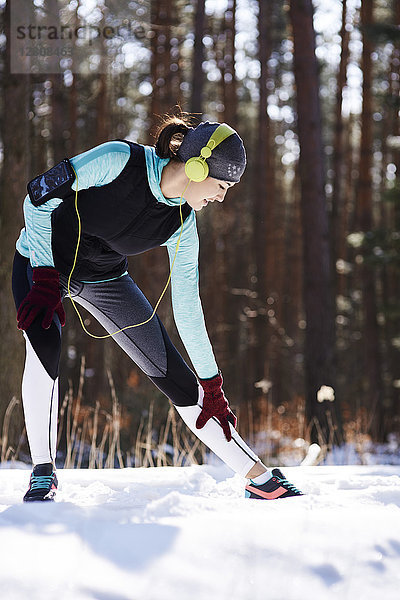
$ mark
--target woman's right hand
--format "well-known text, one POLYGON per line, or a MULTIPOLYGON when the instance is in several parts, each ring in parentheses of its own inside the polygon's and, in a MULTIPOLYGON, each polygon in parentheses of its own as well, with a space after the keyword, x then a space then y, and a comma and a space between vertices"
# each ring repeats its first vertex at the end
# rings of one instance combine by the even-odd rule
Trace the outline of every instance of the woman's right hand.
POLYGON ((59 275, 58 271, 52 267, 35 267, 33 270, 33 284, 32 288, 20 305, 18 309, 17 318, 17 325, 19 330, 27 330, 39 314, 44 312, 44 317, 42 323, 43 329, 49 329, 55 313, 57 314, 60 320, 61 326, 65 326, 65 313, 62 305, 60 292, 59 275))
POLYGON ((231 440, 231 433, 230 424, 236 429, 237 420, 235 415, 231 410, 227 399, 222 389, 223 380, 220 372, 216 376, 210 379, 199 379, 200 383, 204 391, 203 405, 202 410, 196 421, 196 427, 199 429, 203 428, 210 418, 216 417, 220 423, 227 441, 231 440))

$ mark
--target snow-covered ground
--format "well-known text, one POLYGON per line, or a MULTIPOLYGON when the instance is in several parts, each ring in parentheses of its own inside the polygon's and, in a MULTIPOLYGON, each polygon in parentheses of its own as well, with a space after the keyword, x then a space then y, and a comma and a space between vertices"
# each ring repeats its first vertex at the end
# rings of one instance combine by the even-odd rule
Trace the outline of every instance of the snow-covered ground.
POLYGON ((249 501, 243 497, 243 480, 221 465, 196 467, 107 470, 59 470, 60 489, 56 503, 22 504, 21 498, 27 486, 30 470, 0 468, 0 596, 2 600, 211 600, 376 600, 397 600, 400 596, 400 466, 353 466, 291 467, 283 469, 289 479, 308 494, 303 497, 271 501, 249 501))

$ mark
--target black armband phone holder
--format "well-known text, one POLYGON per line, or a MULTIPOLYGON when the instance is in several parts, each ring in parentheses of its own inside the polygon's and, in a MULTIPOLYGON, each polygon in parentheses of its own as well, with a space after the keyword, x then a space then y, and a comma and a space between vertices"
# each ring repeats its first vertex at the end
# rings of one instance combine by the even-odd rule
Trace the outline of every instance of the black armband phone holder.
POLYGON ((40 206, 52 198, 62 198, 71 193, 71 186, 75 179, 75 174, 68 158, 65 158, 59 163, 44 173, 31 180, 27 185, 28 194, 32 203, 36 206, 40 206))

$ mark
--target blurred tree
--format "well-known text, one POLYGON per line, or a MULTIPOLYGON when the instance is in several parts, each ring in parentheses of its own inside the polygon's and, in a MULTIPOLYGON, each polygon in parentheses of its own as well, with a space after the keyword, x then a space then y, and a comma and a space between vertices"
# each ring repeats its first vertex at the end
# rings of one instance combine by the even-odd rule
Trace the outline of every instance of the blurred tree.
POLYGON ((169 111, 175 104, 181 104, 180 73, 179 65, 180 53, 180 35, 178 26, 181 14, 177 0, 159 0, 151 2, 151 25, 152 29, 151 40, 151 80, 153 91, 151 98, 150 119, 155 120, 169 111))
MULTIPOLYGON (((272 155, 272 131, 271 122, 268 112, 268 85, 271 80, 268 63, 272 50, 271 23, 272 19, 272 4, 259 0, 258 5, 258 46, 260 70, 257 139, 257 144, 254 163, 254 170, 257 174, 256 183, 256 191, 254 199, 254 233, 255 257, 257 268, 257 288, 261 303, 265 308, 268 295, 272 295, 275 290, 274 248, 275 216, 275 196, 274 163, 272 155)), ((262 328, 258 337, 260 345, 255 346, 254 364, 256 381, 261 380, 269 369, 265 369, 265 361, 271 361, 268 342, 272 333, 267 326, 268 321, 263 313, 255 322, 255 326, 262 328)))
MULTIPOLYGON (((342 440, 338 399, 333 404, 327 400, 317 401, 317 393, 323 385, 336 388, 334 361, 334 318, 332 296, 331 265, 329 247, 328 219, 324 187, 324 174, 318 70, 315 52, 315 36, 313 26, 313 8, 311 0, 291 0, 290 5, 290 16, 293 30, 294 46, 294 71, 297 93, 298 130, 300 145, 300 159, 299 159, 304 252, 304 302, 306 318, 305 345, 305 366, 306 412, 308 421, 312 426, 315 419, 319 424, 324 443, 332 442, 331 418, 335 427, 334 439, 337 443, 342 440)), ((314 424, 311 429, 311 440, 318 441, 318 431, 314 424)))
MULTIPOLYGON (((51 140, 52 156, 52 163, 54 164, 59 162, 66 156, 65 151, 65 142, 66 138, 65 133, 66 126, 65 119, 67 98, 65 93, 63 72, 50 74, 46 77, 42 76, 48 83, 48 93, 51 97, 50 103, 51 118, 48 129, 51 140)), ((61 27, 60 14, 61 6, 59 2, 55 1, 50 3, 46 9, 47 18, 59 31, 61 27)))
MULTIPOLYGON (((372 60, 371 55, 373 47, 367 31, 373 22, 373 0, 364 0, 361 5, 361 19, 363 48, 361 65, 363 77, 359 175, 356 202, 356 227, 368 237, 374 226, 373 206, 372 161, 373 143, 372 116, 373 112, 372 97, 372 60)), ((371 430, 376 438, 382 436, 382 410, 383 390, 380 342, 380 333, 377 318, 377 301, 375 285, 375 270, 368 262, 364 261, 360 268, 363 298, 363 335, 365 386, 364 391, 364 403, 371 418, 371 430)))
POLYGON ((237 91, 237 82, 235 66, 235 47, 236 25, 236 14, 237 4, 236 0, 228 0, 226 9, 224 12, 222 23, 221 39, 223 43, 223 52, 218 61, 221 73, 222 95, 222 100, 224 108, 224 112, 223 117, 225 122, 229 123, 233 127, 237 127, 237 106, 238 102, 237 91))
MULTIPOLYGON (((26 117, 29 111, 30 95, 30 76, 26 74, 12 73, 10 69, 11 58, 10 37, 10 1, 7 1, 3 15, 6 41, 2 55, 2 102, 1 134, 3 155, 0 189, 1 202, 0 213, 0 332, 2 343, 2 350, 0 354, 0 423, 2 423, 5 410, 14 394, 19 398, 24 354, 22 335, 16 328, 16 313, 11 288, 11 274, 16 240, 23 224, 22 201, 26 194, 26 184, 30 167, 29 138, 29 123, 26 117)), ((23 427, 22 411, 14 412, 11 430, 9 434, 9 443, 14 446, 23 427)))
POLYGON ((277 350, 276 346, 277 338, 268 315, 277 307, 267 303, 267 298, 271 303, 277 300, 276 256, 278 249, 276 244, 277 238, 276 233, 277 229, 282 229, 282 222, 278 223, 276 202, 275 163, 273 156, 273 130, 268 111, 268 95, 274 85, 268 62, 273 49, 272 26, 273 11, 277 3, 258 1, 258 55, 260 67, 257 137, 253 168, 256 181, 254 199, 254 232, 255 260, 257 268, 257 292, 261 308, 258 317, 252 320, 253 327, 258 331, 253 333, 255 342, 249 349, 252 354, 252 366, 255 382, 265 379, 272 382, 274 386, 274 396, 279 396, 276 386, 280 387, 275 376, 276 354, 277 350))
POLYGON ((343 191, 344 187, 345 172, 344 151, 344 124, 342 111, 343 97, 343 92, 347 79, 346 75, 349 58, 349 40, 350 34, 347 21, 347 0, 342 0, 342 16, 340 33, 341 43, 341 56, 337 75, 336 88, 336 97, 333 150, 334 154, 333 159, 332 201, 331 218, 331 247, 332 269, 334 277, 334 290, 335 296, 338 288, 337 282, 338 276, 336 272, 336 263, 338 259, 344 260, 345 256, 339 254, 339 247, 342 251, 344 246, 343 238, 346 234, 346 228, 341 227, 343 222, 342 217, 346 209, 344 203, 344 195, 343 191))
POLYGON ((203 67, 204 53, 204 47, 203 40, 205 25, 205 0, 197 0, 195 7, 194 38, 193 55, 192 85, 191 100, 191 113, 202 113, 203 101, 204 79, 203 67))
MULTIPOLYGON (((380 377, 375 385, 380 385, 378 399, 368 397, 365 404, 369 415, 368 426, 375 438, 384 440, 386 436, 400 420, 398 407, 400 374, 399 347, 398 343, 400 327, 398 236, 400 231, 399 198, 400 185, 398 177, 400 140, 399 117, 400 97, 399 93, 400 35, 395 23, 400 21, 400 5, 396 2, 389 6, 376 2, 374 10, 365 15, 362 29, 370 59, 370 88, 366 89, 370 96, 370 104, 373 115, 372 132, 368 132, 373 141, 373 149, 379 148, 380 165, 373 154, 370 158, 370 183, 373 195, 369 200, 371 213, 368 231, 364 232, 363 245, 363 261, 361 275, 365 277, 365 271, 369 270, 374 283, 373 293, 376 299, 376 317, 381 316, 375 325, 379 346, 378 365, 380 377), (394 25, 388 22, 392 18, 394 25)), ((363 297, 364 333, 367 328, 366 324, 368 304, 363 297)), ((368 364, 365 348, 362 359, 368 364)), ((360 219, 360 206, 357 215, 360 219)))

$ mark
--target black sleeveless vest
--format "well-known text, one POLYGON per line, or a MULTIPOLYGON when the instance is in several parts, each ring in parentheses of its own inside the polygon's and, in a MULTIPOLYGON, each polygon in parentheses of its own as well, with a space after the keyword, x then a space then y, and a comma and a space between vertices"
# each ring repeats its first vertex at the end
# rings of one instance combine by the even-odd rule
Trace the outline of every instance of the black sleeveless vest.
MULTIPOLYGON (((138 254, 162 244, 180 227, 180 215, 179 206, 172 207, 158 201, 151 192, 147 176, 145 153, 143 146, 124 140, 130 147, 130 158, 120 174, 111 182, 100 187, 93 186, 78 192, 78 205, 82 226, 82 233, 77 262, 73 275, 74 280, 97 281, 119 276, 127 270, 127 256, 138 254)), ((58 271, 66 276, 70 274, 76 249, 78 230, 78 222, 74 204, 75 192, 65 197, 63 202, 52 212, 52 247, 55 266, 58 271)), ((186 203, 182 205, 183 220, 187 218, 192 209, 186 203)))

